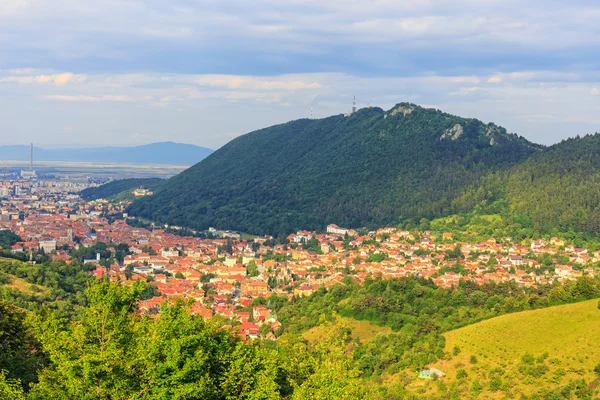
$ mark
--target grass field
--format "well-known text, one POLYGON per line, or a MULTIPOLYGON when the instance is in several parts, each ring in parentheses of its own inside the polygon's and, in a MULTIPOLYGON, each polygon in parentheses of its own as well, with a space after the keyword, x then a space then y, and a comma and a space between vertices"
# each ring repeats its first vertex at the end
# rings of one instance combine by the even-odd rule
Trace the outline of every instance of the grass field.
MULTIPOLYGON (((441 381, 451 384, 458 381, 457 374, 459 370, 464 369, 468 375, 459 382, 469 388, 476 379, 482 388, 475 398, 519 398, 520 394, 526 395, 538 392, 540 388, 556 388, 566 385, 569 381, 584 379, 588 382, 594 381, 597 377, 593 370, 596 365, 600 363, 600 312, 597 299, 585 302, 511 314, 502 316, 446 333, 446 351, 451 354, 456 346, 461 353, 432 365, 447 374, 441 381), (529 356, 529 363, 522 358, 527 354, 533 355, 534 361, 529 356)), ((435 384, 430 384, 429 390, 435 390, 435 384)))
POLYGON ((45 287, 38 285, 31 284, 20 278, 15 277, 11 275, 11 283, 4 286, 18 290, 25 294, 30 295, 35 295, 46 294, 47 290, 45 287))
MULTIPOLYGON (((388 334, 392 333, 392 330, 388 327, 381 327, 373 324, 367 321, 361 321, 350 318, 340 317, 339 318, 352 332, 352 337, 358 337, 363 343, 374 339, 379 333, 388 334)), ((324 338, 325 333, 322 327, 316 326, 305 332, 303 336, 309 343, 314 344, 319 340, 324 338)))
POLYGON ((31 295, 35 296, 42 295, 46 295, 48 290, 44 287, 39 285, 32 284, 24 280, 13 275, 7 274, 10 278, 10 283, 6 284, 0 286, 17 290, 27 295, 31 295))

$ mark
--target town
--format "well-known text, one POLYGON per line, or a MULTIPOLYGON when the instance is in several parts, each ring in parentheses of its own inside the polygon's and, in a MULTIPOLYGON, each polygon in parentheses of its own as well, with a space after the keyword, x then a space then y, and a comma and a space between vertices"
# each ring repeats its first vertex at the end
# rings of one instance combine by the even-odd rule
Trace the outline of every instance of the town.
POLYGON ((34 256, 43 255, 51 260, 71 264, 74 252, 84 248, 94 255, 81 261, 90 266, 90 272, 99 279, 105 277, 128 285, 143 279, 152 289, 152 295, 139 303, 141 313, 158 314, 162 303, 179 299, 191 302, 190 311, 207 319, 218 317, 231 321, 245 340, 261 338, 276 340, 282 326, 270 304, 277 298, 289 299, 310 295, 321 288, 341 284, 349 277, 359 283, 370 277, 386 279, 410 276, 429 278, 437 285, 444 288, 457 287, 462 280, 478 283, 514 281, 517 285, 528 287, 596 275, 594 264, 600 261, 600 252, 575 247, 556 237, 536 240, 527 245, 516 243, 509 238, 492 238, 479 242, 469 242, 467 233, 421 231, 387 227, 372 231, 349 229, 330 224, 321 232, 299 231, 279 241, 270 236, 259 237, 214 229, 182 237, 180 227, 141 225, 124 211, 130 202, 101 200, 86 202, 76 194, 87 185, 74 183, 5 181, 0 184, 0 230, 13 232, 22 239, 4 252, 33 263, 34 256))

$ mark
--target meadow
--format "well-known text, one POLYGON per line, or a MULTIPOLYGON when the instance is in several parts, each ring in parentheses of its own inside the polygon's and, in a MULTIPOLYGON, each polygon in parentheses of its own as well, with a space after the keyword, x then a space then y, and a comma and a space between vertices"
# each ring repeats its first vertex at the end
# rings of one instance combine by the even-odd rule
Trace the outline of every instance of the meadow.
POLYGON ((422 393, 433 393, 439 385, 457 385, 469 388, 472 398, 518 398, 522 395, 527 396, 537 393, 540 388, 559 388, 582 379, 596 387, 598 375, 594 370, 600 361, 600 317, 599 300, 594 300, 505 315, 445 333, 446 343, 445 350, 450 356, 430 366, 440 369, 446 375, 437 382, 430 382, 423 387, 423 382, 416 381, 415 386, 421 386, 422 393))

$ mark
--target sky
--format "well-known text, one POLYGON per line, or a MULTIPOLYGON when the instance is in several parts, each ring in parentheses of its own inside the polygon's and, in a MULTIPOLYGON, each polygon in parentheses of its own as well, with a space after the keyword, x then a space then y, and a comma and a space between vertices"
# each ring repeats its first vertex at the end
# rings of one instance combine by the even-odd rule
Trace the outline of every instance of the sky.
POLYGON ((39 146, 135 145, 163 141, 190 143, 215 149, 243 133, 311 115, 320 118, 349 111, 355 94, 358 107, 377 106, 387 109, 405 101, 500 125, 537 143, 552 144, 566 138, 600 131, 600 2, 596 0, 324 0, 0 0, 0 145, 34 143, 39 146))

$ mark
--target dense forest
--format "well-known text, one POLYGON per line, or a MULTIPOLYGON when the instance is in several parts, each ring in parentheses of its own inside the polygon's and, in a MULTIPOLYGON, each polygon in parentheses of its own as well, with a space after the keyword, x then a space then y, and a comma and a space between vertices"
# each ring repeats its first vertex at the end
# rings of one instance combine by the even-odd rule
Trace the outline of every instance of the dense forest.
POLYGON ((403 102, 386 112, 378 108, 362 109, 349 116, 334 116, 319 120, 299 120, 253 132, 235 139, 195 166, 172 178, 152 196, 135 201, 129 210, 131 214, 159 222, 204 229, 212 226, 258 234, 277 234, 303 229, 321 229, 327 222, 352 227, 394 225, 406 219, 430 218, 451 213, 453 199, 460 195, 464 188, 491 172, 504 170, 526 159, 541 148, 520 137, 507 133, 503 128, 473 119, 467 119, 403 102))
POLYGON ((491 205, 500 206, 497 210, 504 208, 511 217, 515 217, 523 225, 531 228, 535 233, 577 232, 600 233, 600 133, 566 140, 550 147, 508 170, 488 175, 466 189, 453 203, 454 209, 459 212, 469 212, 478 207, 483 210, 491 205))
POLYGON ((82 190, 79 194, 83 199, 87 200, 108 199, 137 188, 143 187, 144 189, 155 190, 165 183, 165 180, 160 178, 132 178, 128 179, 116 180, 100 186, 98 187, 93 187, 82 190))

